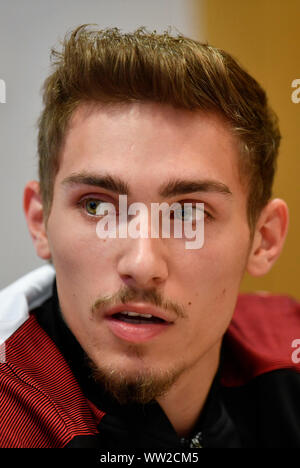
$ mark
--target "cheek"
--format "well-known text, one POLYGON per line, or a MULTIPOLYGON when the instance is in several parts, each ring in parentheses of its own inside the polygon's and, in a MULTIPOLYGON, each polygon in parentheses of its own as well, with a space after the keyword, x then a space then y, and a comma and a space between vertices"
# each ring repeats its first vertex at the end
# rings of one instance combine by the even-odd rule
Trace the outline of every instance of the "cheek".
POLYGON ((96 231, 96 223, 85 221, 84 223, 77 213, 70 212, 65 215, 64 211, 54 208, 49 218, 48 227, 48 237, 53 259, 57 264, 64 265, 66 269, 70 269, 80 267, 82 272, 86 267, 90 269, 100 261, 107 261, 107 240, 98 238, 96 231))
POLYGON ((243 238, 242 234, 239 238, 231 236, 223 237, 222 241, 211 243, 207 242, 202 249, 192 252, 191 250, 181 257, 180 270, 180 286, 184 299, 184 303, 193 323, 197 328, 196 322, 203 331, 211 330, 211 333, 219 334, 224 331, 228 325, 234 310, 241 281, 244 275, 248 250, 248 239, 246 234, 243 238))
POLYGON ((186 253, 181 259, 180 264, 181 278, 184 283, 192 286, 188 289, 199 289, 203 291, 213 289, 216 291, 221 291, 223 285, 237 284, 240 281, 245 269, 247 254, 247 250, 243 245, 235 244, 235 247, 224 243, 218 246, 216 243, 214 245, 205 247, 190 254, 186 253))
POLYGON ((115 263, 117 258, 116 251, 116 239, 98 239, 96 232, 96 223, 89 223, 77 222, 73 216, 63 216, 60 212, 53 210, 48 223, 48 236, 53 262, 56 270, 57 282, 60 286, 61 293, 64 292, 61 300, 65 306, 65 310, 85 310, 88 304, 92 304, 99 294, 109 294, 117 289, 118 285, 115 263))
POLYGON ((187 251, 185 256, 187 260, 185 263, 185 274, 188 274, 188 267, 195 275, 195 279, 199 279, 201 283, 214 286, 217 290, 222 288, 222 283, 235 283, 240 280, 245 270, 249 246, 249 229, 247 223, 242 223, 239 218, 236 216, 222 225, 212 225, 208 227, 205 233, 204 244, 202 248, 194 251, 187 251))

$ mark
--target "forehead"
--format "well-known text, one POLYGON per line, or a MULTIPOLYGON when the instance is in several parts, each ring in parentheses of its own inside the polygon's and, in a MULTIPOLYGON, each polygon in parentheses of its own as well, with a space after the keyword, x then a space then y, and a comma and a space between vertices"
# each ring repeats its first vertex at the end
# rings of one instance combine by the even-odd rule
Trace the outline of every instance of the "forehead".
POLYGON ((124 179, 133 189, 154 191, 164 178, 205 179, 215 179, 229 186, 232 191, 243 191, 239 175, 238 166, 239 148, 237 139, 224 119, 216 114, 178 109, 168 105, 155 103, 127 103, 115 105, 81 105, 74 113, 70 122, 61 154, 60 164, 56 182, 60 181, 74 173, 86 171, 104 173, 124 179))

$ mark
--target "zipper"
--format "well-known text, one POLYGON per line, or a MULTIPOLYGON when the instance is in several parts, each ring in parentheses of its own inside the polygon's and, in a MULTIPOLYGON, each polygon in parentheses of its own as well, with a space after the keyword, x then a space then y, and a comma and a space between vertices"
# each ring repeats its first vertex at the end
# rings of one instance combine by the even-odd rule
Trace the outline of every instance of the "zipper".
POLYGON ((192 437, 193 438, 187 439, 183 437, 180 439, 181 443, 184 447, 191 448, 203 448, 202 442, 203 436, 202 432, 201 431, 197 433, 192 437))

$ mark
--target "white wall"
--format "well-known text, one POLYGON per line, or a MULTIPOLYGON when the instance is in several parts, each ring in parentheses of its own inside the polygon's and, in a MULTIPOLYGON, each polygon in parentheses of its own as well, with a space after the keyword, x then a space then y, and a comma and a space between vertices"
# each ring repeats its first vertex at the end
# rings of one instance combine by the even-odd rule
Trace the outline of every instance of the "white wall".
POLYGON ((184 34, 194 38, 199 38, 199 18, 195 18, 194 4, 195 0, 0 0, 0 79, 6 84, 6 103, 0 103, 0 187, 1 219, 0 266, 0 289, 27 272, 43 263, 36 255, 27 228, 22 208, 23 189, 27 181, 37 177, 36 139, 37 135, 36 122, 41 109, 41 98, 40 91, 42 83, 49 71, 49 56, 50 48, 63 38, 67 31, 82 23, 96 23, 101 27, 119 27, 128 32, 139 26, 143 26, 160 31, 172 25, 184 34))

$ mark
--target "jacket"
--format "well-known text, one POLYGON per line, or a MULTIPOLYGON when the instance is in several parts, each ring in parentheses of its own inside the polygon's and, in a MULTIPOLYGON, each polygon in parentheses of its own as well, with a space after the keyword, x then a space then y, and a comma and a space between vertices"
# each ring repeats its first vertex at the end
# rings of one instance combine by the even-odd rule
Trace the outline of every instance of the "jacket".
MULTIPOLYGON (((55 281, 55 270, 51 265, 46 265, 28 274, 0 292, 0 447, 33 447, 37 448, 90 447, 104 448, 117 447, 179 448, 194 447, 186 440, 178 438, 173 428, 157 403, 141 408, 137 407, 121 408, 90 384, 84 367, 81 348, 65 325, 55 317, 58 306, 55 281)), ((300 335, 300 304, 292 298, 267 294, 247 294, 238 296, 234 317, 223 339, 221 363, 201 416, 197 432, 199 447, 300 447, 300 411, 298 402, 300 389, 300 367, 295 346, 300 335)))

